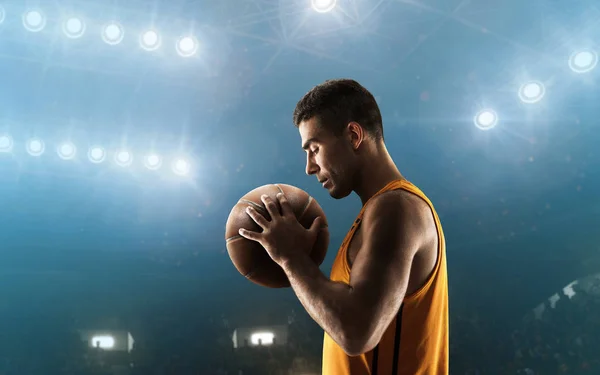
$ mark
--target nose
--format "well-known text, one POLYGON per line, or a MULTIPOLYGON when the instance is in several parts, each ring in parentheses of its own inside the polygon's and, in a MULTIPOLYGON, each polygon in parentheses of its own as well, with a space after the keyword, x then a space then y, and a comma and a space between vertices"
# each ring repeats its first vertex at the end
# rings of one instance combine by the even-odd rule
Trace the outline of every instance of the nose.
POLYGON ((314 162, 308 154, 307 156, 306 169, 306 173, 307 175, 311 175, 315 174, 318 170, 318 166, 314 162))

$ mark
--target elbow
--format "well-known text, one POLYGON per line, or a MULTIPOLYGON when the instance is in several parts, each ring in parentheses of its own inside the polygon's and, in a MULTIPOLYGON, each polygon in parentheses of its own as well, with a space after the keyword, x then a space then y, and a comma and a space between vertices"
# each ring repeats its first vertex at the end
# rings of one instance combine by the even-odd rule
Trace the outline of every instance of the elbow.
POLYGON ((367 310, 363 309, 360 311, 354 311, 354 313, 346 315, 346 320, 342 321, 343 332, 341 346, 347 356, 353 357, 361 355, 374 349, 380 341, 385 329, 380 323, 383 320, 375 315, 371 309, 367 310))
POLYGON ((378 342, 378 340, 374 340, 373 337, 365 332, 354 331, 350 331, 343 337, 345 338, 342 347, 346 355, 353 357, 361 355, 370 351, 374 349, 378 342))
POLYGON ((351 357, 354 357, 359 356, 368 352, 372 350, 377 345, 368 345, 365 343, 360 341, 356 341, 354 342, 350 342, 343 346, 342 349, 344 350, 345 354, 351 357))
POLYGON ((368 352, 368 350, 364 350, 361 346, 345 346, 343 349, 345 354, 350 357, 354 357, 359 356, 367 352, 368 352))

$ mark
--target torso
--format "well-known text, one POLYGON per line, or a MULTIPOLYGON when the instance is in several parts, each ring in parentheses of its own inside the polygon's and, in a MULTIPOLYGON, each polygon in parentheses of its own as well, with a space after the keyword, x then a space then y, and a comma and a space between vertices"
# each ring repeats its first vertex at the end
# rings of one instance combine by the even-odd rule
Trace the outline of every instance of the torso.
MULTIPOLYGON (((424 193, 411 183, 397 180, 380 190, 376 195, 400 195, 418 205, 423 203, 422 210, 416 209, 414 215, 419 215, 418 220, 421 227, 420 244, 411 261, 406 293, 400 308, 374 348, 357 356, 350 356, 325 331, 323 345, 323 359, 322 374, 327 375, 353 374, 362 375, 375 374, 422 375, 449 374, 449 341, 448 286, 446 262, 446 246, 441 224, 433 206, 424 193), (429 224, 422 220, 431 220, 429 224)), ((371 205, 375 198, 362 207, 339 249, 330 274, 331 280, 352 285, 353 264, 360 262, 359 255, 369 237, 370 221, 374 216, 364 212, 378 205, 371 205)), ((405 251, 400 248, 388 251, 405 251)))
MULTIPOLYGON (((437 240, 419 250, 416 254, 411 267, 411 272, 406 293, 407 296, 414 293, 425 284, 435 267, 437 259, 437 240)), ((347 261, 350 268, 351 268, 362 245, 363 239, 362 229, 363 227, 359 222, 359 226, 356 231, 349 244, 347 254, 347 261)), ((431 220, 433 227, 436 227, 432 213, 431 220)))

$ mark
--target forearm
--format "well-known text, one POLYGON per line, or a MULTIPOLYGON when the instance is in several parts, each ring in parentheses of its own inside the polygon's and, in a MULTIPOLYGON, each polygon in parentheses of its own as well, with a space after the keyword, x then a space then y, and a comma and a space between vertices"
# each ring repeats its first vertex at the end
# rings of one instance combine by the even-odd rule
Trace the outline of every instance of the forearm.
POLYGON ((287 276, 295 293, 303 306, 316 323, 325 331, 342 347, 353 345, 353 335, 349 332, 353 327, 351 320, 356 318, 358 313, 356 309, 357 304, 353 303, 353 289, 347 284, 332 281, 325 276, 311 258, 307 255, 302 255, 281 264, 283 269, 287 276))

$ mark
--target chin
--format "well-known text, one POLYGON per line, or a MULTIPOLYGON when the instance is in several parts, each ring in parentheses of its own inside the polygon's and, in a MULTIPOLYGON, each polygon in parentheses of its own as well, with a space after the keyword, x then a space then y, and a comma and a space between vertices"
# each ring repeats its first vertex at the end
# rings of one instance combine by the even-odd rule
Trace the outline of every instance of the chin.
POLYGON ((351 190, 341 189, 336 186, 333 186, 329 191, 330 196, 335 199, 342 199, 350 195, 352 191, 351 190))

